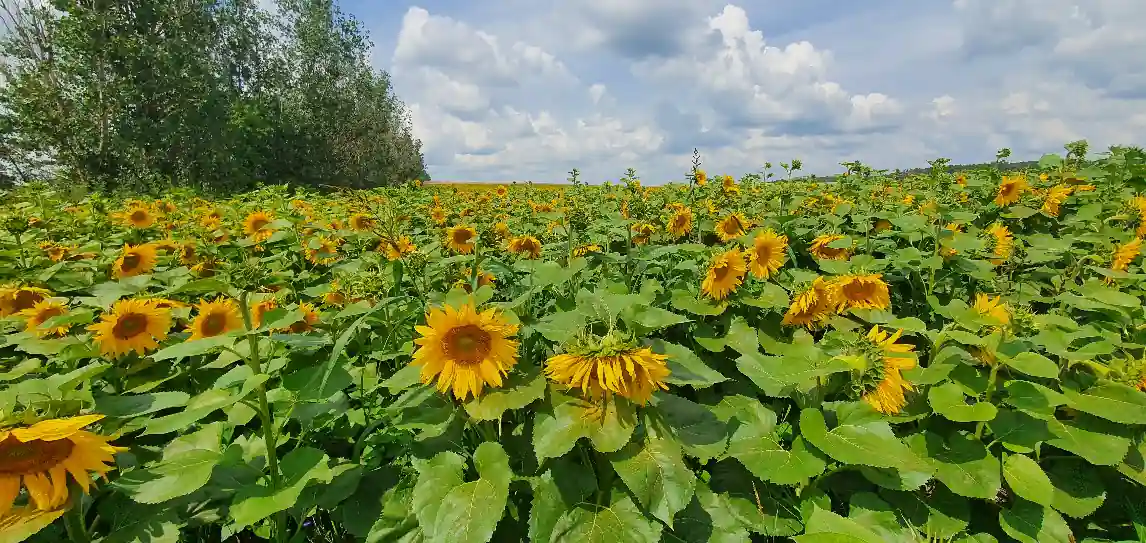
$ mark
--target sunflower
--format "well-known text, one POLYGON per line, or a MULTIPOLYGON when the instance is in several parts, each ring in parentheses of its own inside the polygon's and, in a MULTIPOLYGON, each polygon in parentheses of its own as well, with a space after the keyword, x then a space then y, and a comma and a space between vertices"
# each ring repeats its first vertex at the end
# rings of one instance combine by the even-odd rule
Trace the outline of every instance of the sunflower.
POLYGON ((656 226, 648 223, 640 223, 632 225, 632 231, 636 233, 632 238, 632 243, 636 245, 642 245, 649 242, 650 238, 656 231, 656 226))
POLYGON ((436 381, 436 388, 443 393, 451 389, 455 399, 464 400, 469 396, 478 397, 485 386, 500 387, 507 372, 516 364, 518 342, 509 338, 517 333, 518 326, 507 322, 495 309, 478 312, 473 305, 466 304, 456 309, 449 305, 431 310, 426 315, 426 325, 414 327, 421 337, 414 340, 417 347, 411 364, 421 367, 421 382, 428 384, 436 381))
POLYGON ((385 240, 379 245, 379 249, 384 252, 387 259, 391 261, 399 260, 412 253, 418 249, 406 235, 400 238, 396 239, 385 240))
POLYGON ((694 174, 694 178, 697 185, 702 187, 707 184, 707 175, 705 171, 697 169, 694 174))
POLYGON ((1061 205, 1074 190, 1072 186, 1064 184, 1059 184, 1049 189, 1045 195, 1041 211, 1046 214, 1053 217, 1058 217, 1061 205))
POLYGON ((1004 176, 1003 180, 999 184, 994 203, 1001 207, 1007 206, 1017 201, 1029 188, 1025 175, 1021 174, 1010 176, 1004 176))
MULTIPOLYGON (((465 268, 462 273, 462 278, 455 282, 455 286, 460 287, 468 293, 472 291, 470 282, 470 278, 472 273, 472 268, 465 268)), ((477 278, 479 288, 486 286, 494 286, 496 282, 496 277, 491 273, 479 270, 477 278)))
POLYGON ((540 256, 542 249, 541 243, 536 237, 527 235, 513 238, 509 243, 509 251, 517 254, 524 255, 530 259, 535 259, 540 256))
POLYGON ((12 286, 0 288, 0 317, 6 317, 34 307, 37 304, 51 296, 51 292, 42 288, 26 286, 12 286))
POLYGON ((753 246, 749 255, 751 274, 760 279, 767 279, 776 274, 785 263, 787 256, 788 238, 769 229, 757 235, 753 241, 753 246))
POLYGON ((892 229, 892 224, 889 220, 885 219, 878 219, 875 223, 873 229, 876 232, 881 232, 886 231, 892 229))
POLYGON ((459 253, 464 254, 468 254, 473 253, 475 246, 476 230, 472 227, 463 225, 448 227, 445 242, 446 247, 459 253))
POLYGON ((722 189, 726 192, 738 192, 738 188, 736 184, 735 179, 730 175, 723 175, 721 178, 722 185, 722 189))
POLYGON ((442 225, 446 223, 447 217, 445 211, 440 207, 435 206, 430 213, 431 220, 438 225, 442 225))
POLYGON ((1112 261, 1110 269, 1114 271, 1126 271, 1135 258, 1140 254, 1143 240, 1137 237, 1132 240, 1117 247, 1112 256, 1112 261))
POLYGON ((219 261, 212 259, 205 259, 193 265, 189 270, 198 277, 203 278, 210 277, 215 274, 215 270, 219 263, 219 261))
POLYGON ((114 453, 127 450, 109 445, 107 437, 82 430, 82 428, 102 419, 103 415, 86 415, 68 418, 44 420, 27 427, 15 427, 0 429, 0 513, 9 513, 22 487, 26 490, 32 505, 42 511, 53 510, 65 504, 68 497, 68 474, 87 494, 92 483, 89 471, 102 475, 114 469, 114 453))
POLYGON ((129 244, 125 245, 120 255, 116 260, 112 271, 115 278, 122 278, 135 276, 147 273, 153 270, 158 260, 156 245, 146 243, 141 245, 133 246, 129 244))
POLYGON ((828 246, 833 242, 844 239, 844 236, 839 234, 824 234, 815 238, 810 246, 809 251, 815 258, 826 260, 847 260, 850 255, 850 249, 844 248, 836 248, 828 246))
POLYGON ((343 306, 348 300, 346 293, 343 292, 341 286, 337 281, 333 281, 328 291, 322 294, 321 298, 324 304, 339 307, 343 306))
POLYGON ((132 351, 142 356, 148 351, 158 348, 158 341, 166 338, 172 324, 172 319, 168 309, 158 307, 151 301, 126 299, 115 302, 110 311, 102 314, 99 322, 87 327, 94 333, 94 339, 104 356, 118 357, 132 351))
POLYGON ((154 297, 143 300, 160 309, 180 309, 189 307, 188 304, 175 300, 159 297, 154 297))
POLYGON ((808 288, 795 297, 791 304, 782 321, 784 325, 793 326, 817 327, 832 316, 838 304, 837 299, 838 294, 832 284, 821 277, 817 277, 808 288))
POLYGON ((667 355, 655 353, 648 347, 639 347, 630 339, 611 334, 596 341, 585 341, 569 349, 565 353, 552 356, 546 361, 544 371, 549 379, 570 389, 580 389, 582 394, 593 400, 601 400, 614 395, 619 395, 642 405, 646 405, 655 390, 667 390, 666 380, 670 373, 666 363, 667 355))
POLYGON ((498 185, 495 190, 497 195, 497 196, 502 197, 506 196, 508 192, 507 186, 503 185, 498 185))
POLYGON ((837 292, 838 310, 843 311, 847 309, 887 309, 890 304, 888 286, 882 279, 882 274, 845 275, 835 279, 835 287, 837 292))
POLYGON ((338 249, 341 241, 325 236, 319 236, 308 241, 304 250, 305 259, 315 265, 329 265, 338 261, 339 257, 338 249))
POLYGON ((155 223, 156 219, 155 215, 146 207, 142 206, 133 206, 124 211, 121 215, 122 219, 126 225, 135 228, 147 228, 151 226, 155 223))
POLYGON ((995 258, 990 261, 996 265, 1001 265, 1011 257, 1013 250, 1013 238, 1008 228, 998 223, 994 223, 987 231, 988 235, 992 237, 994 242, 992 252, 995 258))
POLYGON ((303 316, 297 321, 291 324, 286 330, 292 333, 303 333, 313 329, 313 325, 318 323, 319 317, 317 311, 313 305, 308 303, 301 303, 297 305, 299 310, 303 316))
POLYGON ((53 336, 65 336, 69 330, 69 325, 62 325, 43 329, 41 325, 53 318, 68 315, 67 306, 63 303, 50 300, 42 300, 32 307, 22 311, 18 314, 26 318, 25 330, 40 337, 53 336))
MULTIPOLYGON (((958 252, 957 250, 948 246, 948 240, 944 239, 940 244, 940 255, 946 258, 954 257, 958 252)), ((963 231, 962 225, 955 223, 950 223, 945 226, 945 229, 953 233, 959 233, 963 231)))
POLYGON ((198 314, 190 325, 192 333, 188 340, 194 340, 215 337, 242 328, 243 322, 238 305, 233 300, 225 299, 217 299, 213 301, 201 301, 197 306, 198 314))
POLYGON ((243 223, 244 233, 251 237, 256 243, 268 240, 274 234, 274 230, 268 227, 275 220, 270 213, 261 211, 251 212, 244 220, 243 223))
POLYGON ((1008 326, 1011 320, 1010 309, 1000 296, 992 297, 983 293, 978 293, 974 301, 973 306, 974 311, 981 317, 995 322, 999 326, 1008 326))
POLYGON ((505 239, 513 236, 508 226, 505 222, 499 222, 494 225, 493 231, 495 235, 498 239, 505 239))
POLYGON ((53 262, 59 262, 64 260, 67 256, 69 251, 68 247, 51 242, 44 242, 39 245, 40 249, 44 251, 53 262))
POLYGON ((162 240, 157 241, 152 244, 157 251, 170 252, 180 249, 180 244, 173 239, 169 237, 162 240))
POLYGON ((693 229, 693 214, 690 207, 678 206, 673 215, 668 222, 667 231, 672 237, 678 239, 688 234, 693 229))
POLYGON ((250 311, 251 311, 252 325, 254 328, 258 328, 264 324, 264 319, 266 314, 277 307, 277 301, 273 298, 268 298, 257 302, 252 305, 250 311))
POLYGON ((716 300, 723 300, 741 284, 746 271, 746 265, 744 255, 738 247, 717 255, 711 263, 701 286, 702 293, 716 300))
POLYGON ((881 357, 880 363, 868 368, 878 382, 863 394, 863 399, 877 411, 884 414, 898 414, 906 404, 905 391, 913 390, 912 386, 903 378, 901 371, 914 368, 916 364, 915 359, 909 355, 914 347, 909 344, 896 343, 902 333, 902 329, 892 334, 880 330, 877 324, 870 330, 865 339, 880 351, 881 357))
POLYGON ((356 213, 351 216, 348 222, 352 230, 359 231, 365 231, 374 227, 375 223, 375 219, 364 213, 356 213))
POLYGON ((716 233, 722 242, 726 242, 744 235, 745 229, 749 224, 747 220, 741 213, 736 212, 730 214, 716 224, 716 233))
POLYGON ((584 256, 591 253, 598 253, 602 252, 602 247, 597 244, 585 244, 587 245, 582 245, 574 249, 574 256, 584 256))

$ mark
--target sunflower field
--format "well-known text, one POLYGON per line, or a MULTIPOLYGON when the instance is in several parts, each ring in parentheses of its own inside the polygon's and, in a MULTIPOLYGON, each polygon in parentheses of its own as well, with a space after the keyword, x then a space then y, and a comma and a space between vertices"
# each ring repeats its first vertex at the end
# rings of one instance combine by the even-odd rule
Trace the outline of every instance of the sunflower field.
POLYGON ((489 542, 996 542, 1146 541, 1146 275, 1140 255, 1146 231, 1146 161, 1141 151, 1117 148, 1096 162, 1048 154, 1031 170, 1004 174, 993 167, 953 175, 941 167, 900 180, 857 164, 828 184, 708 175, 695 167, 681 183, 644 188, 631 170, 620 182, 544 189, 517 184, 478 190, 417 185, 320 195, 272 186, 224 200, 175 191, 159 201, 73 194, 43 186, 16 187, 0 201, 0 327, 0 542, 489 542))

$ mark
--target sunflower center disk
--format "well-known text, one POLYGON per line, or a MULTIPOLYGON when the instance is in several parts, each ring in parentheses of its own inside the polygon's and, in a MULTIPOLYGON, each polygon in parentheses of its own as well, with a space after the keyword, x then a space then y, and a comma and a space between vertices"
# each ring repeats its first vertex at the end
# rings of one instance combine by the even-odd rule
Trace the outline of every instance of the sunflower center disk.
POLYGON ((717 281, 722 281, 728 277, 731 271, 730 267, 726 264, 722 264, 713 268, 713 272, 714 276, 717 281))
POLYGON ((121 270, 125 271, 129 271, 134 269, 138 267, 140 263, 141 257, 137 254, 130 254, 124 255, 121 267, 121 270))
POLYGON ((491 338, 490 334, 477 325, 466 325, 450 329, 442 339, 442 348, 446 356, 463 365, 474 365, 479 363, 489 355, 491 348, 491 338))
POLYGON ((0 474, 23 474, 41 472, 58 465, 69 457, 74 447, 74 443, 68 439, 49 441, 35 440, 25 443, 18 440, 14 437, 10 437, 0 443, 0 474))
POLYGON ((848 300, 855 301, 864 301, 869 300, 875 297, 875 284, 864 281, 854 281, 845 285, 842 290, 844 295, 848 300))
POLYGON ((135 222, 141 222, 145 221, 148 217, 146 212, 140 210, 132 213, 130 219, 135 222))
POLYGON ((113 333, 116 338, 124 340, 132 338, 146 331, 148 320, 146 315, 135 313, 129 313, 119 318, 113 328, 113 333))
POLYGON ((224 332, 227 320, 225 315, 220 313, 212 313, 207 315, 201 328, 202 335, 208 337, 216 336, 224 332))
POLYGON ((14 297, 14 308, 16 311, 20 311, 31 308, 37 303, 43 300, 43 296, 36 292, 25 290, 21 290, 16 293, 14 297))

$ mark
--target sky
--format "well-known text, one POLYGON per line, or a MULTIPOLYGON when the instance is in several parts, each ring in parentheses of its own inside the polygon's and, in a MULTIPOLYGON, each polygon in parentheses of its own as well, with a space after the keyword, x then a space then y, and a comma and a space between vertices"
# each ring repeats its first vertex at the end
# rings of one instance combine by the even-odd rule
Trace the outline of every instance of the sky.
POLYGON ((880 169, 924 167, 931 158, 946 157, 958 163, 990 161, 1001 147, 1011 148, 1016 159, 1033 159, 1084 137, 1097 152, 1113 144, 1146 144, 1146 20, 1146 0, 737 0, 424 0, 420 2, 340 0, 341 9, 362 21, 374 40, 371 63, 391 74, 396 93, 407 105, 431 178, 444 180, 560 182, 574 166, 589 183, 619 179, 630 166, 646 184, 683 179, 696 147, 708 173, 738 175, 799 158, 807 173, 828 174, 841 171, 840 162, 857 160, 880 169))

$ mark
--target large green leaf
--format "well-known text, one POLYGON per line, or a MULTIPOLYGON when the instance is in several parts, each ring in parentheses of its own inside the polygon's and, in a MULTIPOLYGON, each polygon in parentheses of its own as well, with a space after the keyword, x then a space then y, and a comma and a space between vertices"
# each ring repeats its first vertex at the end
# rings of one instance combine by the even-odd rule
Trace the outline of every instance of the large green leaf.
POLYGON ((988 425, 995 439, 1001 443, 1009 450, 1020 453, 1029 453, 1034 451, 1040 443, 1048 441, 1056 437, 1049 430, 1047 421, 1029 415, 1025 412, 1006 409, 1000 409, 996 416, 988 425))
POLYGON ((915 527, 924 534, 939 540, 952 538, 965 530, 969 525, 972 516, 970 502, 967 498, 955 494, 942 485, 936 485, 922 492, 881 491, 881 495, 897 509, 897 513, 911 526, 915 527))
POLYGON ((1057 378, 1059 373, 1059 367, 1050 359, 1040 354, 1033 352, 1022 352, 1013 357, 1007 358, 1000 355, 1000 359, 1008 366, 1022 373, 1036 377, 1051 379, 1057 378))
POLYGON ((665 393, 659 393, 654 396, 654 409, 664 427, 663 430, 669 432, 681 445, 685 453, 705 462, 724 453, 726 449, 729 436, 729 424, 720 420, 709 408, 677 396, 665 393))
POLYGON ((455 486, 444 496, 435 516, 432 530, 423 525, 423 530, 430 534, 429 541, 447 543, 484 543, 490 540, 498 523, 502 518, 508 496, 508 488, 513 476, 506 453, 498 443, 485 442, 478 447, 474 454, 473 461, 480 479, 455 486))
POLYGON ((1006 456, 1003 462, 1003 475, 1006 481, 1015 494, 1029 501, 1046 506, 1051 505, 1054 489, 1050 479, 1038 464, 1029 457, 1019 454, 1012 454, 1006 456))
POLYGON ((710 476, 709 485, 721 505, 729 511, 751 532, 774 537, 787 537, 799 533, 803 526, 800 517, 800 504, 794 497, 790 488, 759 481, 740 464, 731 460, 722 460, 709 469, 710 476))
POLYGON ((1092 514, 1106 501, 1106 491, 1097 468, 1074 461, 1073 457, 1065 460, 1053 462, 1046 472, 1054 488, 1051 506, 1062 513, 1075 518, 1083 518, 1092 514))
POLYGON ((861 424, 843 423, 829 430, 823 413, 817 409, 808 408, 801 411, 800 418, 801 435, 817 448, 841 463, 888 468, 906 469, 913 471, 928 471, 926 464, 904 444, 898 440, 888 423, 881 421, 866 421, 861 424))
POLYGON ((591 467, 563 458, 557 458, 550 463, 550 468, 540 476, 532 479, 533 498, 531 504, 528 523, 530 541, 550 541, 555 526, 561 516, 588 497, 596 488, 596 480, 591 467))
POLYGON ((142 416, 170 408, 184 406, 191 397, 185 392, 173 392, 159 392, 151 394, 103 396, 96 398, 96 411, 108 417, 125 418, 142 416))
POLYGON ((691 386, 699 389, 709 387, 717 383, 728 381, 726 377, 710 367, 697 355, 691 350, 683 346, 659 339, 651 341, 651 347, 654 352, 667 355, 666 363, 671 373, 666 380, 670 384, 691 386))
POLYGON ((539 367, 534 366, 525 372, 515 372, 506 379, 502 387, 491 389, 463 404, 466 411, 474 420, 496 420, 501 418, 506 411, 511 411, 523 408, 537 400, 543 398, 546 388, 546 380, 539 367))
POLYGON ((1075 409, 1113 422, 1125 424, 1146 424, 1146 393, 1124 384, 1111 382, 1104 382, 1080 392, 1064 386, 1062 392, 1066 399, 1069 406, 1075 409))
POLYGON ((599 404, 591 403, 557 392, 552 392, 550 405, 544 407, 537 413, 534 424, 533 442, 538 460, 559 457, 572 449, 579 438, 588 437, 596 450, 603 452, 619 451, 629 441, 636 425, 636 416, 632 405, 623 399, 613 399, 599 404))
POLYGON ((887 541, 884 536, 864 526, 853 519, 842 517, 830 511, 816 507, 812 512, 808 520, 804 535, 797 536, 792 539, 801 543, 883 543, 887 541))
POLYGON ((936 477, 954 493, 971 498, 992 499, 997 495, 1002 485, 1001 470, 999 459, 992 455, 981 442, 971 435, 960 433, 953 434, 945 441, 940 435, 930 432, 911 435, 908 440, 912 448, 922 456, 926 456, 934 468, 936 477))
POLYGON ((932 408, 947 419, 957 422, 967 422, 990 421, 995 417, 997 410, 993 404, 986 402, 977 402, 968 404, 961 388, 952 382, 930 388, 928 395, 928 400, 932 408))
POLYGON ((662 525, 645 517, 630 497, 619 491, 614 491, 608 506, 582 502, 562 515, 555 524, 550 542, 555 543, 656 543, 660 540, 662 525))
POLYGON ((737 368, 768 396, 779 397, 787 396, 789 390, 798 386, 815 384, 815 380, 838 372, 849 371, 851 367, 841 360, 807 356, 773 356, 756 353, 741 355, 737 360, 737 368))
POLYGON ((1054 411, 1057 406, 1066 404, 1067 398, 1060 393, 1042 385, 1028 381, 1012 380, 1005 384, 1006 395, 1003 401, 1028 414, 1036 417, 1046 419, 1053 418, 1054 411))
POLYGON ((436 520, 446 497, 450 491, 464 483, 463 474, 466 464, 463 458, 452 452, 447 451, 438 454, 428 460, 413 462, 418 472, 418 477, 412 493, 412 508, 416 515, 419 523, 429 540, 435 537, 436 520))
POLYGON ((1096 465, 1116 465, 1125 458, 1130 447, 1130 439, 1124 436, 1124 428, 1116 424, 1086 415, 1080 415, 1077 419, 1064 421, 1054 420, 1048 422, 1048 428, 1055 437, 1047 443, 1073 453, 1096 465))
POLYGON ((1000 512, 999 521, 1004 532, 1011 537, 1022 543, 1074 543, 1074 538, 1070 528, 1062 517, 1052 509, 1026 500, 1018 499, 1009 509, 1005 509, 1000 512))
POLYGON ((284 455, 279 465, 282 476, 282 485, 277 491, 267 486, 253 486, 241 489, 236 495, 229 512, 235 527, 240 528, 248 526, 279 511, 286 510, 296 503, 305 487, 314 480, 329 483, 333 475, 328 463, 329 459, 325 453, 320 450, 308 447, 299 447, 284 455))
POLYGON ((643 508, 671 527, 673 516, 692 500, 697 477, 685 463, 678 444, 674 440, 648 435, 644 439, 632 441, 619 451, 609 454, 608 458, 614 469, 643 508))
POLYGON ((688 543, 741 543, 749 541, 749 533, 728 503, 712 491, 704 481, 698 481, 693 499, 686 508, 676 515, 670 541, 679 540, 688 543))

